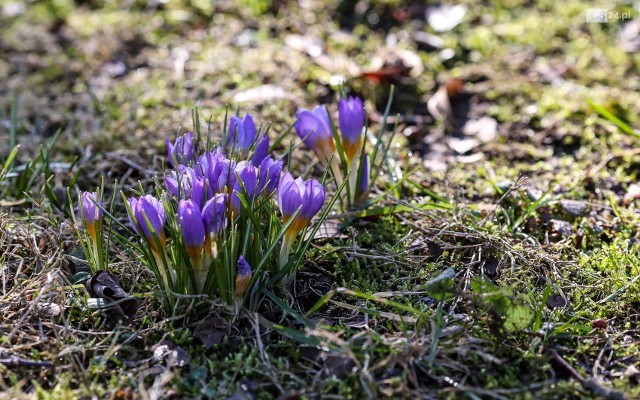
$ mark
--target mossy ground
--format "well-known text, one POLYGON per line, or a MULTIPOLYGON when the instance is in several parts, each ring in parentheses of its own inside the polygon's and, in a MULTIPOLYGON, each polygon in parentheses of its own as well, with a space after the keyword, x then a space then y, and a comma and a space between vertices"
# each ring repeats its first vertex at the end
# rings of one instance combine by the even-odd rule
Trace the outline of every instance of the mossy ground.
MULTIPOLYGON (((637 399, 639 378, 640 267, 636 197, 626 196, 638 177, 638 139, 597 114, 587 100, 606 108, 631 127, 640 127, 640 57, 622 49, 618 33, 624 22, 585 23, 585 2, 466 1, 467 13, 461 25, 439 34, 448 53, 425 45, 418 32, 429 31, 422 2, 372 0, 356 2, 219 1, 117 2, 56 0, 25 2, 17 0, 2 4, 0 16, 0 156, 9 154, 10 109, 14 103, 19 150, 16 166, 28 163, 60 132, 44 160, 57 163, 34 175, 34 180, 7 177, 0 187, 0 359, 15 357, 43 363, 29 366, 0 365, 0 398, 156 398, 160 397, 259 398, 597 398, 558 362, 557 353, 583 376, 637 399), (248 111, 279 134, 290 125, 295 109, 336 100, 339 80, 347 79, 346 89, 365 98, 372 130, 379 129, 392 82, 397 88, 391 115, 398 124, 392 155, 412 177, 382 203, 415 205, 414 211, 355 221, 336 238, 318 240, 308 255, 288 305, 303 315, 331 290, 337 291, 323 307, 307 316, 316 324, 310 329, 267 300, 261 307, 263 320, 246 318, 227 330, 222 341, 206 350, 193 334, 197 319, 165 313, 153 293, 153 281, 136 256, 114 245, 111 266, 129 292, 141 295, 142 307, 133 321, 120 321, 111 314, 88 308, 86 291, 73 282, 74 273, 83 270, 63 188, 92 190, 104 180, 109 195, 117 178, 120 189, 152 185, 153 172, 161 171, 165 139, 191 127, 191 110, 195 105, 218 133, 227 107, 248 111), (459 154, 448 145, 457 132, 429 114, 426 103, 442 84, 454 78, 464 81, 463 107, 468 107, 467 118, 493 117, 498 123, 498 136, 459 154), (153 346, 166 337, 192 356, 186 367, 155 360, 153 346), (451 288, 425 285, 449 267, 456 272, 451 288), (365 73, 400 66, 392 76, 373 79, 365 73), (59 314, 41 306, 45 303, 63 306, 59 314), (440 209, 419 209, 423 204, 440 202, 440 209), (262 86, 266 94, 247 91, 262 86)), ((301 149, 290 163, 297 173, 321 174, 301 149)), ((618 4, 616 11, 638 18, 637 10, 618 4)), ((275 152, 285 152, 292 135, 275 152)), ((207 313, 220 313, 214 303, 207 313)))

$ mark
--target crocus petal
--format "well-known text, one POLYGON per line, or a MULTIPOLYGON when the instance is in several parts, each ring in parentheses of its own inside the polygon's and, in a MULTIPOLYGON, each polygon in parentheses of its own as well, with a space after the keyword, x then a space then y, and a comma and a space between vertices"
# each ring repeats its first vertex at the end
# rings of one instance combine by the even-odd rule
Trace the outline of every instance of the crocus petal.
MULTIPOLYGON (((97 194, 94 192, 84 192, 81 194, 81 198, 79 202, 82 206, 81 215, 82 219, 86 222, 90 222, 92 223, 97 220, 101 220, 103 217, 103 213, 101 208, 96 205, 97 194)), ((102 206, 105 206, 101 199, 98 203, 102 206)))
POLYGON ((238 196, 246 191, 249 199, 252 199, 256 191, 257 181, 257 170, 251 163, 244 161, 237 163, 235 171, 236 179, 231 197, 231 203, 232 207, 236 212, 240 210, 240 200, 238 196))
POLYGON ((355 143, 360 142, 365 124, 365 116, 363 104, 361 99, 357 97, 350 97, 347 99, 341 99, 339 105, 339 124, 342 135, 345 142, 355 143))
POLYGON ((223 229, 226 223, 226 195, 221 193, 217 194, 204 205, 201 214, 205 230, 207 234, 217 234, 222 229, 223 229))
POLYGON ((262 191, 266 188, 267 193, 273 192, 278 186, 283 165, 283 160, 274 161, 271 157, 267 157, 263 159, 260 165, 259 174, 259 178, 258 191, 262 191))
POLYGON ((254 121, 250 114, 246 114, 244 118, 241 118, 237 116, 232 116, 229 125, 229 138, 233 149, 241 151, 245 151, 249 150, 255 140, 257 134, 257 130, 254 121))
POLYGON ((278 191, 279 207, 286 220, 291 217, 302 204, 300 189, 289 172, 286 172, 282 179, 278 191))
POLYGON ((170 164, 175 167, 175 163, 185 165, 192 161, 194 157, 193 138, 193 133, 189 131, 185 135, 179 136, 176 140, 174 144, 171 144, 168 139, 166 140, 167 148, 167 154, 170 164))
POLYGON ((201 248, 204 243, 205 237, 205 230, 199 206, 193 200, 180 200, 178 207, 178 222, 181 229, 184 242, 187 247, 195 248, 201 248))
POLYGON ((325 199, 325 194, 324 187, 317 180, 313 179, 305 182, 305 197, 303 202, 303 206, 301 210, 300 215, 308 220, 311 220, 323 206, 325 199))
POLYGON ((316 116, 315 114, 307 110, 299 110, 296 114, 296 122, 294 126, 298 135, 310 149, 315 151, 318 145, 320 145, 326 137, 326 132, 322 123, 316 116))
POLYGON ((142 235, 149 240, 152 240, 154 234, 159 237, 162 235, 164 225, 166 220, 163 204, 157 199, 151 195, 142 196, 137 202, 133 202, 130 198, 130 203, 136 219, 142 230, 142 235))
POLYGON ((318 119, 320 122, 326 135, 332 135, 331 120, 330 122, 328 111, 326 106, 319 105, 314 108, 313 113, 318 119))
POLYGON ((268 134, 264 133, 257 141, 253 155, 251 161, 255 166, 259 166, 263 160, 267 157, 268 153, 269 145, 269 138, 268 134))
POLYGON ((241 298, 248 288, 251 280, 252 275, 252 271, 250 265, 246 261, 242 255, 238 258, 237 268, 238 266, 238 272, 235 281, 235 287, 234 294, 236 298, 241 298))
POLYGON ((294 125, 297 133, 309 148, 313 150, 323 163, 335 153, 335 144, 333 138, 333 132, 331 128, 331 124, 327 114, 327 109, 323 106, 317 106, 313 111, 303 110, 299 110, 296 114, 296 121, 294 125))
POLYGON ((238 269, 238 275, 242 277, 248 276, 251 277, 252 275, 252 269, 251 267, 242 255, 240 255, 237 265, 238 269))

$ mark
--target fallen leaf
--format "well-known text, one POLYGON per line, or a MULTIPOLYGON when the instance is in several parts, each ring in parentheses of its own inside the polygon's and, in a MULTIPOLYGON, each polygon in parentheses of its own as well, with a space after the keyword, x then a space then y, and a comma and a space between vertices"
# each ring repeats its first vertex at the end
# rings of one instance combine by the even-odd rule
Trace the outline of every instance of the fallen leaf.
POLYGON ((567 303, 565 299, 561 296, 556 294, 551 294, 548 298, 546 304, 549 308, 553 309, 565 307, 567 303))
MULTIPOLYGON (((427 101, 427 107, 430 114, 436 119, 445 118, 448 124, 452 127, 455 123, 456 115, 456 110, 457 110, 459 114, 464 114, 464 110, 466 106, 459 101, 457 103, 458 108, 454 111, 454 105, 452 101, 454 99, 460 100, 460 94, 462 94, 464 90, 464 82, 459 79, 453 79, 442 84, 434 95, 427 101)), ((459 119, 464 116, 458 115, 459 119)))
POLYGON ((455 157, 455 162, 458 163, 467 164, 471 164, 476 163, 484 159, 484 154, 479 152, 479 153, 472 154, 465 156, 459 156, 455 157))
POLYGON ((172 367, 182 367, 188 364, 191 360, 191 356, 184 348, 175 345, 171 340, 164 339, 152 347, 153 353, 152 359, 156 362, 164 360, 167 366, 172 367))
POLYGON ((485 261, 483 268, 484 273, 488 276, 492 278, 496 276, 498 271, 499 261, 499 259, 495 258, 490 258, 485 261))
POLYGON ((574 216, 583 216, 587 213, 588 209, 587 203, 583 201, 571 200, 561 200, 560 204, 563 210, 568 214, 574 216))
POLYGON ((427 21, 431 28, 437 32, 443 32, 451 30, 462 22, 467 11, 467 7, 463 5, 441 5, 439 6, 427 8, 427 21))
POLYGON ((474 136, 483 143, 487 143, 495 141, 498 135, 498 125, 497 121, 493 118, 489 117, 483 117, 476 120, 470 120, 466 122, 462 129, 463 134, 469 136, 474 136))
POLYGON ((0 200, 0 207, 11 207, 23 204, 26 202, 26 199, 19 199, 21 200, 16 200, 12 201, 8 200, 0 200))
POLYGON ((328 378, 329 377, 334 376, 339 379, 342 379, 353 373, 353 369, 355 366, 355 362, 351 358, 341 355, 334 354, 330 354, 326 356, 325 361, 322 372, 323 376, 328 378))
POLYGON ((136 299, 130 297, 123 289, 114 275, 109 272, 103 270, 99 270, 86 282, 86 288, 91 295, 103 299, 108 300, 107 307, 112 302, 111 306, 121 315, 129 319, 134 317, 138 309, 138 303, 136 299))
POLYGON ((436 119, 442 119, 440 118, 451 119, 452 117, 452 109, 446 85, 441 85, 434 95, 428 100, 427 105, 428 110, 431 115, 436 119))
POLYGON ((226 334, 227 324, 225 320, 221 318, 208 318, 201 322, 194 331, 193 335, 202 342, 205 348, 208 349, 215 345, 220 343, 226 334))
POLYGON ((258 87, 240 91, 233 95, 233 101, 238 103, 247 102, 251 102, 262 103, 271 101, 284 99, 288 97, 284 89, 279 86, 267 84, 258 87))
POLYGON ((290 34, 285 37, 284 42, 286 46, 305 53, 311 57, 315 57, 320 56, 323 52, 324 43, 319 38, 309 35, 290 34))
POLYGON ((446 140, 448 146, 459 154, 463 154, 468 152, 476 147, 480 144, 480 141, 474 138, 468 138, 462 139, 451 137, 446 140))
POLYGON ((426 51, 430 51, 437 50, 441 49, 444 45, 444 40, 438 36, 433 35, 423 31, 418 31, 413 35, 414 40, 419 48, 426 51))
POLYGON ((552 219, 550 222, 550 239, 557 241, 564 238, 572 236, 574 233, 573 225, 566 221, 562 220, 552 219))
MULTIPOLYGON (((324 220, 318 229, 314 236, 314 240, 324 239, 347 238, 348 236, 340 232, 341 221, 337 220, 324 220)), ((313 231, 309 230, 304 240, 306 241, 312 232, 313 231)))
POLYGON ((606 320, 602 319, 596 319, 592 321, 592 326, 597 329, 605 330, 608 328, 608 324, 606 320))
POLYGON ((391 67, 384 67, 377 70, 372 71, 368 72, 362 72, 360 76, 362 78, 373 82, 374 83, 379 83, 385 81, 390 81, 398 78, 402 75, 403 69, 399 66, 393 66, 391 67))
POLYGON ((54 318, 58 316, 62 313, 62 307, 55 303, 47 302, 45 303, 41 303, 37 305, 37 310, 40 316, 46 318, 54 318))

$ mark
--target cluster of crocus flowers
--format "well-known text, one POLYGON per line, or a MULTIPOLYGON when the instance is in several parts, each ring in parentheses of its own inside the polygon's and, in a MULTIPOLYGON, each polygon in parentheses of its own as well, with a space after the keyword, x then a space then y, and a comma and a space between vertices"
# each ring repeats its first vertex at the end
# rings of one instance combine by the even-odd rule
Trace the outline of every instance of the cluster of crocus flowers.
POLYGON ((288 255, 296 239, 322 207, 325 199, 324 187, 316 180, 294 179, 290 172, 283 173, 283 162, 268 154, 269 138, 266 133, 260 133, 249 114, 243 117, 231 116, 226 148, 210 148, 202 150, 190 131, 173 141, 167 141, 167 153, 172 167, 164 176, 165 190, 156 197, 150 195, 128 199, 129 222, 148 249, 148 263, 167 288, 176 293, 218 295, 230 304, 238 304, 251 287, 256 273, 249 265, 258 265, 272 275, 285 265, 276 263, 277 253, 270 254, 281 239, 283 252, 288 255), (279 207, 282 217, 276 215, 279 207), (273 261, 267 262, 268 257, 273 257, 273 261))
POLYGON ((339 116, 338 120, 341 136, 334 135, 333 127, 328 110, 325 106, 316 106, 312 111, 301 109, 296 113, 296 121, 294 125, 298 135, 303 141, 317 156, 323 164, 328 166, 338 185, 342 184, 345 175, 349 175, 348 196, 349 206, 365 203, 370 188, 361 185, 369 182, 368 154, 363 154, 366 117, 363 102, 358 96, 340 100, 338 110, 339 116), (340 142, 337 146, 334 138, 339 138, 340 142))

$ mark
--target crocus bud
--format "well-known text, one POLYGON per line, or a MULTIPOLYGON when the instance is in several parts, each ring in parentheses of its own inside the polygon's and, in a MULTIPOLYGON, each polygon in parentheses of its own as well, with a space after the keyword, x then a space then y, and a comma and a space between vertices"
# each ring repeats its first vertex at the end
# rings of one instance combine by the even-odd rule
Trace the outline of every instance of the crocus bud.
POLYGON ((200 209, 204 206, 205 202, 213 196, 213 191, 210 185, 208 180, 204 178, 197 178, 192 181, 192 190, 189 198, 195 202, 200 209))
POLYGON ((219 231, 223 229, 226 223, 226 194, 217 194, 204 205, 201 215, 204 225, 206 236, 214 235, 215 237, 219 231))
POLYGON ((236 178, 235 170, 236 170, 236 160, 228 160, 224 168, 222 169, 217 182, 217 193, 226 193, 230 190, 235 186, 236 178))
POLYGON ((327 160, 331 158, 335 151, 335 146, 331 124, 325 106, 318 106, 312 111, 300 109, 296 114, 295 128, 298 135, 310 149, 314 151, 322 163, 326 164, 327 160))
POLYGON ((179 136, 173 144, 166 138, 167 153, 170 164, 174 167, 178 164, 186 165, 193 160, 195 152, 193 146, 193 133, 189 131, 185 135, 179 136))
POLYGON ((229 166, 229 161, 219 148, 215 151, 207 152, 198 158, 195 169, 196 177, 208 179, 211 184, 214 191, 217 191, 217 183, 223 171, 227 170, 229 166))
POLYGON ((291 240, 303 229, 308 226, 311 220, 323 206, 325 198, 324 187, 316 180, 312 179, 305 182, 301 177, 294 180, 288 171, 282 178, 278 190, 278 200, 281 211, 283 215, 283 222, 286 224, 296 211, 300 209, 299 213, 296 215, 295 220, 290 226, 286 234, 287 240, 291 240))
POLYGON ((262 160, 259 171, 259 176, 258 191, 266 190, 266 193, 269 194, 275 190, 278 186, 280 181, 280 177, 283 166, 283 161, 279 160, 275 161, 269 156, 262 160))
POLYGON ((198 264, 202 253, 203 246, 205 239, 205 230, 199 206, 192 200, 180 200, 178 207, 178 222, 181 229, 184 243, 187 252, 193 262, 198 264))
POLYGON ((266 158, 268 154, 269 144, 269 137, 267 133, 262 134, 257 140, 255 147, 253 157, 252 155, 251 161, 256 167, 260 165, 262 161, 266 158))
POLYGON ((79 202, 81 214, 81 218, 89 235, 95 244, 97 241, 97 234, 101 233, 102 227, 103 213, 101 208, 97 206, 97 203, 103 206, 102 200, 97 201, 97 194, 94 192, 82 192, 79 202))
POLYGON ((194 169, 183 165, 178 165, 176 169, 169 172, 169 174, 165 176, 165 184, 167 189, 172 195, 177 196, 183 199, 190 197, 192 189, 193 181, 196 178, 194 169))
POLYGON ((339 105, 339 124, 343 141, 342 145, 350 166, 360 153, 362 146, 362 141, 363 131, 365 124, 365 114, 363 104, 360 98, 356 97, 350 97, 347 99, 341 99, 339 105))
POLYGON ((252 146, 257 134, 256 126, 250 114, 246 114, 242 119, 238 116, 232 116, 229 125, 229 139, 233 150, 246 153, 252 146))
POLYGON ((252 274, 252 270, 250 265, 246 261, 242 255, 238 258, 237 268, 238 266, 238 271, 237 275, 235 279, 235 294, 234 292, 236 298, 241 298, 248 288, 251 280, 252 274))
POLYGON ((312 179, 305 182, 304 187, 305 189, 302 198, 302 206, 300 214, 302 218, 305 218, 308 222, 314 217, 323 206, 325 199, 325 193, 323 185, 319 181, 312 179))
POLYGON ((163 229, 166 222, 166 216, 162 202, 150 195, 147 195, 138 199, 130 198, 129 203, 132 213, 128 216, 133 229, 148 242, 154 251, 159 251, 154 240, 154 235, 158 237, 160 244, 164 247, 165 241, 165 237, 163 229))
POLYGON ((231 195, 231 207, 234 212, 240 212, 240 203, 239 194, 243 192, 243 185, 249 200, 252 199, 256 190, 257 182, 257 170, 251 163, 244 161, 238 163, 235 169, 236 179, 233 186, 233 192, 231 195))

